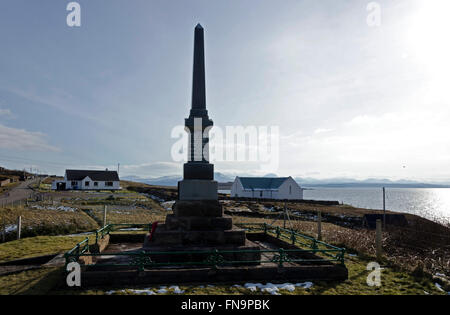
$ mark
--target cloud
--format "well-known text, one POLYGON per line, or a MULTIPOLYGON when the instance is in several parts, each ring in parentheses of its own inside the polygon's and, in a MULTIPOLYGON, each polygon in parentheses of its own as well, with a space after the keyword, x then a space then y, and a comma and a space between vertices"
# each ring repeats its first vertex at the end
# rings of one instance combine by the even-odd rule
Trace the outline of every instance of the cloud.
POLYGON ((0 107, 0 117, 3 116, 11 116, 12 114, 12 112, 8 109, 1 109, 0 107))
POLYGON ((93 115, 86 111, 85 108, 80 108, 80 103, 84 103, 87 101, 77 99, 75 96, 64 90, 55 88, 41 89, 34 89, 32 88, 24 89, 17 87, 0 86, 0 88, 5 90, 17 96, 30 102, 44 105, 58 110, 66 114, 99 123, 105 123, 105 121, 101 120, 101 116, 97 115, 93 115))
POLYGON ((129 175, 137 176, 142 178, 167 176, 178 175, 182 174, 182 163, 168 162, 152 162, 148 163, 139 164, 131 165, 120 165, 120 175, 123 176, 131 176, 129 175))
POLYGON ((425 179, 431 178, 443 173, 447 169, 450 158, 450 147, 447 136, 450 131, 450 127, 447 122, 448 113, 444 108, 439 111, 428 110, 429 108, 410 108, 404 111, 389 112, 372 115, 363 114, 354 116, 336 126, 332 132, 307 134, 289 138, 282 142, 281 146, 282 168, 288 170, 293 174, 302 174, 314 170, 320 170, 321 175, 328 177, 344 175, 357 178, 364 178, 374 176, 388 177, 394 179, 404 178, 425 179), (407 168, 402 167, 407 164, 407 168))
POLYGON ((319 128, 315 130, 314 133, 317 134, 325 133, 333 131, 333 129, 321 128, 319 128))
POLYGON ((45 140, 46 135, 40 132, 32 132, 22 129, 11 128, 0 124, 0 148, 3 149, 21 150, 42 151, 59 151, 59 148, 53 146, 47 143, 46 138, 45 140))

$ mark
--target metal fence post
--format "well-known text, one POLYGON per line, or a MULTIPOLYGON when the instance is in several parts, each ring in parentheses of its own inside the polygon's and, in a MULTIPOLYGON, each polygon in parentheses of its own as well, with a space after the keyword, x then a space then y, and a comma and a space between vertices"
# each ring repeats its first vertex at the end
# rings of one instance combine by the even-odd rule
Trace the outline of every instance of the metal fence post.
POLYGON ((313 248, 314 252, 315 254, 318 248, 316 239, 313 239, 312 250, 313 248))
POLYGON ((2 230, 2 242, 4 243, 6 240, 6 224, 4 220, 3 219, 2 230))
POLYGON ((145 269, 145 261, 144 263, 145 255, 146 255, 145 251, 142 251, 141 253, 140 251, 139 267, 138 267, 140 272, 143 272, 145 269))
POLYGON ((376 222, 376 256, 378 261, 380 261, 382 257, 382 221, 379 219, 377 219, 376 222))
POLYGON ((341 253, 339 258, 340 258, 339 260, 341 264, 341 265, 345 265, 345 248, 341 250, 341 253))
POLYGON ((21 236, 21 227, 22 223, 21 220, 21 216, 18 217, 17 226, 17 240, 20 240, 21 236))
POLYGON ((322 239, 322 227, 321 223, 322 219, 321 211, 319 211, 318 214, 318 234, 317 238, 320 242, 322 239))
POLYGON ((283 267, 284 255, 285 255, 284 250, 285 249, 281 248, 279 250, 280 257, 279 258, 279 267, 283 267))
POLYGON ((103 226, 104 228, 107 224, 106 219, 107 221, 107 205, 104 205, 103 221, 103 226))

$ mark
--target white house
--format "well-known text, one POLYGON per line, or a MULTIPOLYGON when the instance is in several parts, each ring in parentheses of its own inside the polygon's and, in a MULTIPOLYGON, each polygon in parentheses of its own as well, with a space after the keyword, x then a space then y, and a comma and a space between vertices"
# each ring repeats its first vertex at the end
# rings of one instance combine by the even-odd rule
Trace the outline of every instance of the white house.
POLYGON ((236 178, 231 188, 231 197, 256 198, 263 199, 296 200, 303 199, 303 190, 292 177, 277 178, 259 177, 236 177, 236 178))
POLYGON ((81 170, 66 170, 64 180, 60 181, 53 181, 52 186, 52 190, 120 190, 120 180, 117 171, 113 171, 81 170))

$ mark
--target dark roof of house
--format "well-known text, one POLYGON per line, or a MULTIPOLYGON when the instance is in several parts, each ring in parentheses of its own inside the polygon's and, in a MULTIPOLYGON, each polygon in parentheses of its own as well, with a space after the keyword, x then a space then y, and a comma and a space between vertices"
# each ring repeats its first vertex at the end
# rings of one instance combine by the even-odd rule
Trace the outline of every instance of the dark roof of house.
POLYGON ((246 189, 260 189, 264 190, 277 189, 289 178, 287 177, 274 178, 264 177, 239 177, 240 180, 245 190, 246 189))
POLYGON ((81 180, 88 176, 90 178, 95 181, 119 181, 119 177, 117 171, 109 171, 87 170, 66 170, 67 181, 68 180, 81 180))

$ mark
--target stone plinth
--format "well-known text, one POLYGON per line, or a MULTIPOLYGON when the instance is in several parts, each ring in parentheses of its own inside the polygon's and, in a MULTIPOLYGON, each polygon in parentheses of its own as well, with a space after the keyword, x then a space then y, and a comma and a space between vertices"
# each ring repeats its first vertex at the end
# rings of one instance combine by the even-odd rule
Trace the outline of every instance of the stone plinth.
POLYGON ((218 200, 218 193, 217 191, 218 187, 218 183, 212 180, 190 179, 184 180, 179 182, 178 185, 179 200, 193 201, 194 200, 218 200))
MULTIPOLYGON (((235 254, 231 253, 224 259, 232 261, 259 261, 261 256, 258 246, 246 239, 246 234, 245 230, 237 228, 232 224, 232 218, 228 216, 223 216, 223 209, 218 200, 179 200, 173 206, 173 210, 174 214, 167 215, 165 224, 159 224, 150 241, 147 234, 144 244, 144 250, 151 252, 161 251, 186 252, 203 250, 204 251, 211 251, 216 249, 220 251, 234 251, 238 250, 243 251, 253 250, 257 252, 235 254)), ((179 254, 178 261, 202 261, 208 258, 201 254, 179 254)), ((169 261, 169 259, 176 259, 172 255, 160 256, 156 255, 152 260, 157 259, 161 261, 169 261)))
POLYGON ((260 247, 256 244, 250 241, 246 240, 242 246, 231 245, 213 246, 198 245, 186 246, 169 246, 165 245, 163 246, 153 245, 150 247, 144 247, 145 250, 150 252, 149 256, 153 262, 202 262, 208 259, 207 258, 212 255, 204 252, 212 252, 216 250, 221 251, 228 251, 220 254, 225 261, 247 261, 245 262, 253 261, 253 263, 244 263, 251 265, 258 265, 261 258, 260 252, 260 247), (151 252, 175 252, 178 254, 151 254, 151 252), (244 251, 246 252, 234 253, 231 251, 244 251), (184 252, 191 252, 189 253, 182 253, 184 252))
POLYGON ((222 206, 217 200, 210 200, 208 201, 177 201, 173 206, 174 214, 167 215, 165 224, 160 224, 156 230, 150 243, 146 237, 145 247, 154 245, 159 246, 165 245, 170 246, 183 245, 202 245, 206 246, 223 245, 230 245, 241 246, 245 245, 246 240, 245 231, 232 226, 232 217, 224 216, 222 206))
POLYGON ((212 181, 214 178, 214 166, 213 164, 205 163, 185 163, 183 169, 183 177, 185 180, 189 180, 194 179, 212 181))
POLYGON ((172 208, 175 216, 178 217, 223 217, 223 210, 222 206, 218 200, 202 201, 187 201, 179 200, 174 204, 172 208))
POLYGON ((246 230, 233 228, 234 229, 225 230, 211 229, 209 230, 204 227, 200 230, 184 230, 180 229, 172 230, 167 229, 167 225, 161 223, 158 227, 150 242, 149 242, 147 237, 143 247, 154 245, 160 246, 165 245, 170 246, 183 245, 201 246, 228 245, 243 246, 246 240, 245 231, 246 230))
POLYGON ((166 228, 169 230, 183 230, 187 231, 204 230, 228 230, 232 229, 232 217, 219 217, 197 216, 184 216, 178 217, 174 215, 167 215, 166 220, 166 228))

